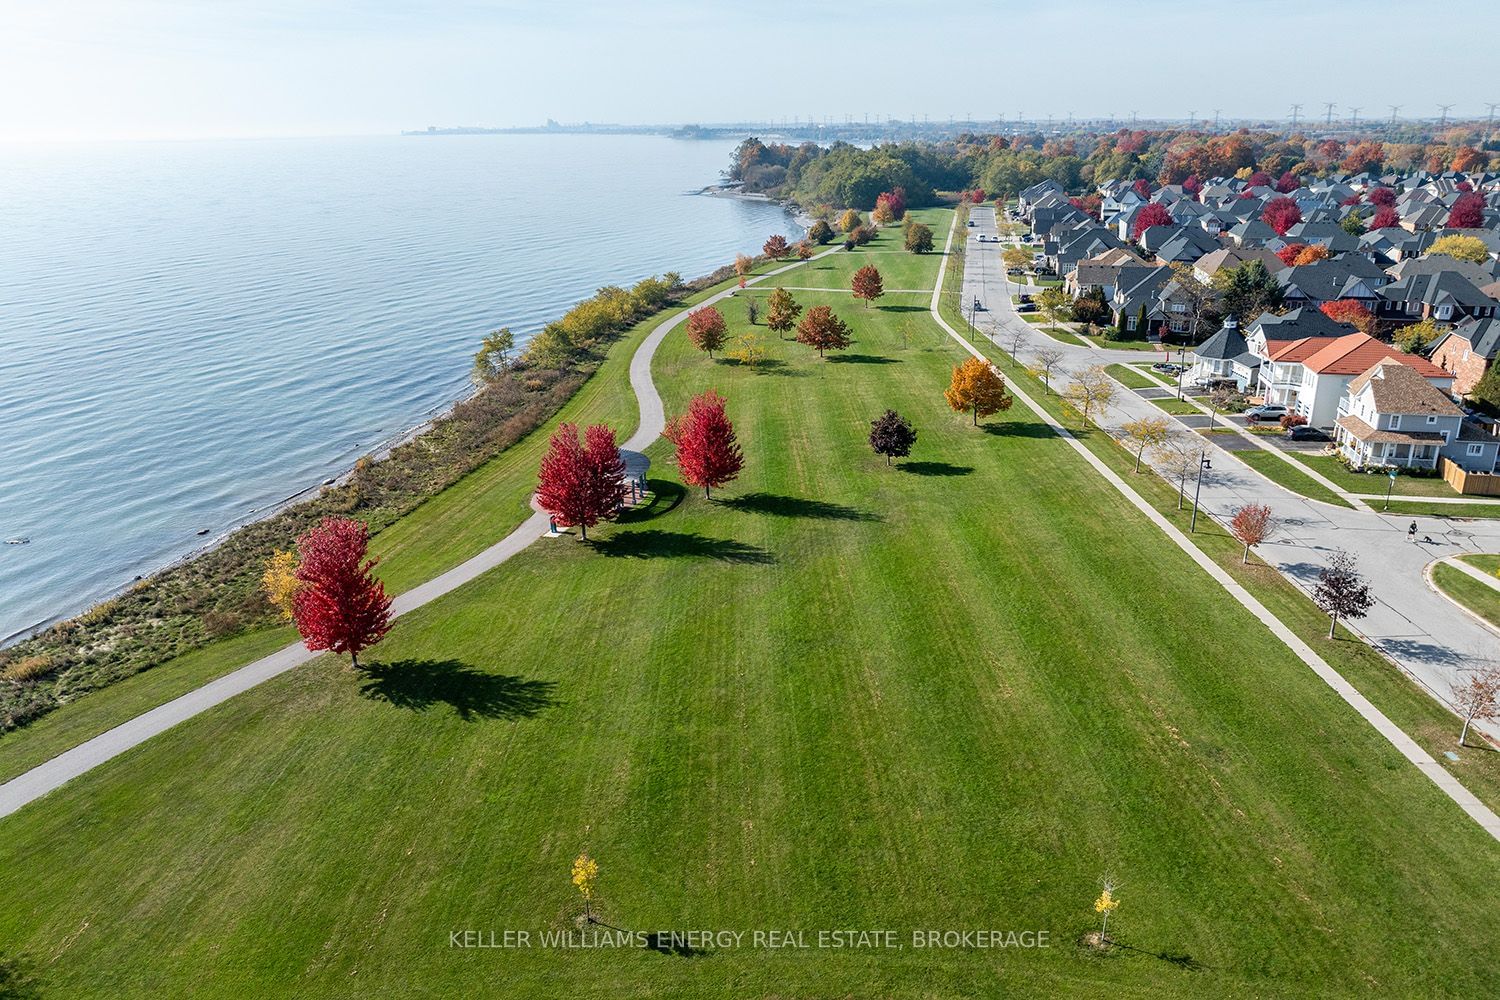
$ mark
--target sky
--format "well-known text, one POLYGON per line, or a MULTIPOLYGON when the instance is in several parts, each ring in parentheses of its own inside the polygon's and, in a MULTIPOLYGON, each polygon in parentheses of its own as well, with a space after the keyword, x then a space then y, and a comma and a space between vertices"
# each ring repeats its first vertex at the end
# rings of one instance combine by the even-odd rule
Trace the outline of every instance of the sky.
MULTIPOLYGON (((1394 103, 1409 117, 1436 117, 1438 102, 1453 103, 1453 116, 1481 117, 1500 96, 1500 61, 1478 57, 1451 74, 1456 15, 1438 21, 1412 17, 1413 5, 1393 0, 1262 0, 1254 5, 1216 0, 999 0, 963 5, 881 0, 691 0, 560 0, 550 3, 485 0, 0 0, 0 140, 53 140, 389 134, 430 125, 530 126, 546 120, 666 124, 802 118, 1025 117, 1164 117, 1284 117, 1295 100, 1312 117, 1334 100, 1336 116, 1388 117, 1394 103)), ((1500 3, 1469 4, 1462 18, 1462 37, 1494 39, 1500 31, 1500 3)))

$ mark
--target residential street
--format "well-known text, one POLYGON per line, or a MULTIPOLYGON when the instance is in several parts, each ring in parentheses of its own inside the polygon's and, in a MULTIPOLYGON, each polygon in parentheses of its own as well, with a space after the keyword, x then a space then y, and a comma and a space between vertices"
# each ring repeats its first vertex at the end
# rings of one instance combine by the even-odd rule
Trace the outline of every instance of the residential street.
MULTIPOLYGON (((1202 508, 1225 523, 1237 508, 1251 502, 1270 505, 1280 524, 1273 540, 1256 548, 1259 556, 1307 591, 1332 551, 1343 548, 1356 556, 1378 602, 1367 617, 1351 626, 1391 657, 1441 700, 1449 702, 1450 686, 1462 671, 1500 658, 1496 635, 1429 588, 1423 570, 1433 561, 1465 552, 1500 552, 1500 522, 1493 520, 1456 520, 1348 509, 1306 499, 1268 480, 1233 456, 1250 445, 1238 436, 1217 435, 1222 441, 1199 435, 1213 468, 1202 480, 1202 508), (1418 542, 1407 541, 1407 527, 1415 519, 1418 542)), ((1028 363, 1042 347, 1062 350, 1066 373, 1097 364, 1138 362, 1155 357, 1138 351, 1101 349, 1058 342, 1020 318, 1009 300, 1014 288, 1007 280, 1000 259, 1001 243, 977 241, 977 236, 998 237, 994 208, 974 207, 962 296, 966 315, 975 298, 981 303, 975 319, 980 332, 1008 351, 1013 332, 1026 336, 1019 358, 1028 363)), ((1102 422, 1112 432, 1133 418, 1164 415, 1152 402, 1125 390, 1102 422)), ((1500 726, 1488 725, 1485 731, 1500 737, 1500 726)), ((1054 376, 1055 384, 1066 384, 1067 376, 1054 376)), ((1189 416, 1188 423, 1207 423, 1189 416)))

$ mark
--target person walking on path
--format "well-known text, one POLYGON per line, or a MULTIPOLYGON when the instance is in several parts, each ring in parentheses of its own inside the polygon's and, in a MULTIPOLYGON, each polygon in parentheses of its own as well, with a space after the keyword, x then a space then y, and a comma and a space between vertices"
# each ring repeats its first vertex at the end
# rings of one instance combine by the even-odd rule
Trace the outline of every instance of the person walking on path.
POLYGON ((1408 541, 1411 542, 1415 541, 1416 534, 1418 530, 1418 526, 1416 522, 1412 521, 1409 526, 1408 531, 1408 541))

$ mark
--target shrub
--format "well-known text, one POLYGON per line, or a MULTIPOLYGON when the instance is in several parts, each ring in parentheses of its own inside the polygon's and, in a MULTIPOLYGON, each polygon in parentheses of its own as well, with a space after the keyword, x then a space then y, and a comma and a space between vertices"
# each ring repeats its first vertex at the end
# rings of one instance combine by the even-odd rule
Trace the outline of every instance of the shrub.
POLYGON ((1279 422, 1281 427, 1286 430, 1296 427, 1306 425, 1308 422, 1307 418, 1299 414, 1289 413, 1282 416, 1279 422))
POLYGON ((54 665, 52 657, 43 654, 23 657, 4 667, 0 674, 4 679, 17 683, 22 683, 33 680, 45 675, 52 670, 54 665))

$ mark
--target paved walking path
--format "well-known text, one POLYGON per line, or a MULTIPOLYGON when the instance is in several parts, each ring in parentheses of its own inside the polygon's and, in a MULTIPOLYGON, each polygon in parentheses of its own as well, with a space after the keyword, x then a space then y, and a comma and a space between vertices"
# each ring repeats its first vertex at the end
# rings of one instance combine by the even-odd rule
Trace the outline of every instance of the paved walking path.
MULTIPOLYGON (((1215 439, 1231 435, 1197 435, 1214 468, 1202 481, 1202 507, 1224 524, 1240 506, 1254 502, 1270 506, 1282 524, 1275 539, 1257 547, 1257 554, 1308 593, 1331 552, 1340 548, 1354 554, 1377 602, 1365 619, 1347 625, 1402 668, 1439 701, 1451 706, 1451 685, 1464 673, 1500 657, 1492 634, 1424 584, 1424 570, 1430 562, 1448 555, 1477 552, 1500 553, 1500 519, 1457 521, 1437 516, 1349 509, 1309 499, 1275 483, 1247 465, 1215 439), (1417 542, 1407 541, 1407 527, 1414 520, 1418 525, 1417 542)), ((1013 312, 1002 266, 987 251, 972 243, 963 291, 965 304, 977 296, 990 308, 977 314, 978 326, 1009 351, 1013 332, 1022 335, 1022 358, 1043 347, 1063 352, 1063 368, 1070 371, 1098 363, 1142 361, 1138 353, 1114 349, 1098 351, 1061 344, 1033 330, 1013 312)), ((1148 400, 1127 391, 1101 422, 1113 434, 1128 420, 1165 412, 1148 400)), ((981 207, 972 211, 977 233, 993 232, 993 209, 981 207)), ((1500 725, 1486 723, 1481 729, 1492 738, 1500 738, 1500 725)), ((1064 375, 1054 377, 1062 386, 1064 375)))
MULTIPOLYGON (((165 703, 68 750, 0 786, 0 817, 6 816, 82 774, 182 722, 322 654, 309 651, 299 641, 165 703)), ((544 512, 533 513, 504 539, 450 570, 394 598, 391 617, 396 618, 437 599, 507 561, 549 531, 549 518, 544 512)), ((623 448, 641 452, 659 437, 665 425, 664 405, 651 377, 651 365, 655 352, 668 334, 686 319, 687 309, 659 324, 642 342, 630 361, 629 380, 639 402, 639 426, 623 448)), ((748 286, 803 265, 807 261, 797 261, 745 281, 748 286)), ((735 293, 735 287, 706 298, 703 305, 719 302, 735 293)), ((837 245, 810 258, 814 260, 843 248, 837 245)))
MULTIPOLYGON (((1415 766, 1496 839, 1500 841, 1500 818, 1380 711, 1309 646, 1197 546, 1185 534, 1129 486, 1118 474, 1077 440, 1074 435, 1020 389, 1011 384, 1010 391, 1040 417, 1122 495, 1159 528, 1221 586, 1252 613, 1415 766)), ((983 283, 985 264, 981 259, 966 269, 962 302, 971 302, 973 294, 980 293, 982 302, 996 303, 994 295, 983 297, 989 289, 983 283)), ((941 272, 929 306, 936 322, 972 355, 984 361, 985 356, 971 343, 949 325, 938 312, 943 277, 941 272)), ((993 209, 974 209, 970 216, 977 221, 976 233, 988 233, 993 227, 993 209)), ((981 330, 982 334, 998 345, 994 330, 981 330)), ((1009 296, 1003 295, 1004 309, 1009 310, 1009 296)), ((1140 401, 1154 411, 1161 412, 1149 402, 1140 401)), ((972 260, 978 255, 970 254, 965 260, 972 260)), ((948 249, 954 235, 950 230, 948 249)), ((949 258, 945 256, 943 270, 949 258)))

